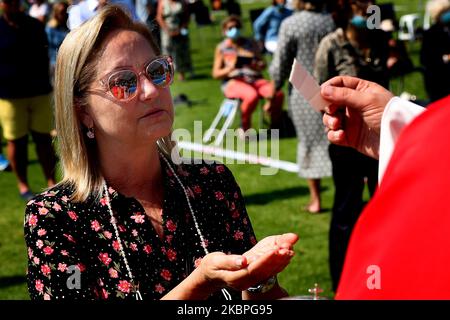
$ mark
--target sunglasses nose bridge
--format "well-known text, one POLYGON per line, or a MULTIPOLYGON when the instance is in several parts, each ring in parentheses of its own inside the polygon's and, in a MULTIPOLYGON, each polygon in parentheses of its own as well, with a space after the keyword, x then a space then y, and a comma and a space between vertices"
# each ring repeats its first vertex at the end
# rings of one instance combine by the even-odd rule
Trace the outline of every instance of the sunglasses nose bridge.
POLYGON ((153 82, 149 75, 148 75, 146 71, 140 71, 138 75, 138 85, 140 90, 140 94, 141 94, 144 100, 151 98, 152 98, 158 95, 158 88, 153 82))

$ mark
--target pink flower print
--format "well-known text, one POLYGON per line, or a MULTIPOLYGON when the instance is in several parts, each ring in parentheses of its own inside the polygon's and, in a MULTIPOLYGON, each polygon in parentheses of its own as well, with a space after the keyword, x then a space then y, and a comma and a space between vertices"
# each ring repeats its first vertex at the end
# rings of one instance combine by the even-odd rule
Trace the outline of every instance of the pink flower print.
POLYGON ((196 269, 200 264, 202 260, 202 258, 198 258, 194 261, 194 265, 196 269))
POLYGON ((156 286, 155 284, 155 291, 159 293, 160 294, 162 294, 165 290, 165 289, 161 284, 157 284, 156 286))
POLYGON ((45 245, 44 244, 42 240, 37 240, 36 243, 36 247, 38 247, 39 249, 43 249, 41 248, 45 245))
POLYGON ((33 260, 34 264, 38 265, 40 263, 40 259, 38 257, 34 257, 33 260))
POLYGON ((107 204, 107 202, 106 197, 105 199, 104 197, 100 199, 100 203, 102 206, 106 206, 107 204))
POLYGON ((60 263, 59 262, 58 267, 57 269, 62 272, 65 272, 67 269, 67 265, 64 263, 60 263))
POLYGON ((215 196, 216 200, 220 200, 219 201, 224 199, 224 197, 222 193, 223 192, 218 191, 216 193, 215 191, 215 196))
POLYGON ((166 269, 163 269, 160 274, 164 280, 165 279, 166 281, 170 281, 172 277, 172 275, 170 271, 166 269))
POLYGON ((43 207, 42 207, 38 209, 39 213, 39 215, 46 215, 49 211, 47 208, 43 207))
POLYGON ((137 244, 133 242, 133 243, 130 244, 130 249, 133 251, 137 251, 138 250, 137 245, 137 244))
POLYGON ((167 235, 166 238, 166 242, 170 245, 173 239, 173 235, 167 235))
POLYGON ((209 247, 208 246, 209 243, 207 239, 204 239, 203 244, 205 247, 209 247))
POLYGON ((36 201, 32 200, 29 200, 31 201, 28 201, 26 205, 28 206, 34 203, 36 201))
POLYGON ((167 257, 169 261, 175 261, 177 257, 177 253, 176 251, 172 249, 168 249, 166 253, 167 257))
POLYGON ((47 255, 51 255, 54 251, 54 249, 49 246, 46 246, 43 250, 44 254, 47 255))
POLYGON ((145 219, 144 221, 145 216, 139 212, 138 211, 135 215, 131 216, 131 220, 132 218, 135 222, 136 223, 140 224, 144 223, 145 219))
POLYGON ((37 233, 39 235, 37 236, 42 236, 46 235, 47 231, 45 229, 41 228, 42 229, 39 229, 37 233))
POLYGON ((114 240, 112 246, 113 244, 113 248, 115 251, 119 251, 120 249, 120 243, 116 240, 114 240))
POLYGON ((44 300, 51 300, 51 298, 49 294, 45 293, 44 296, 44 300))
POLYGON ((46 264, 43 264, 41 267, 41 272, 42 272, 44 276, 48 276, 51 272, 51 268, 46 264))
POLYGON ((177 226, 172 220, 168 220, 166 223, 166 225, 167 229, 171 232, 175 232, 177 228, 177 226))
POLYGON ((253 236, 251 236, 250 239, 250 241, 252 245, 256 245, 257 241, 255 237, 253 236))
POLYGON ((42 293, 44 288, 44 285, 41 280, 36 280, 35 283, 35 287, 38 292, 42 293))
POLYGON ((118 229, 120 233, 121 231, 121 233, 126 232, 126 229, 124 225, 118 225, 118 229))
POLYGON ((202 190, 200 186, 196 185, 192 187, 194 188, 193 189, 194 193, 199 194, 201 194, 202 190))
POLYGON ((105 237, 105 238, 110 239, 112 238, 112 233, 108 231, 104 231, 103 234, 105 237))
POLYGON ((68 256, 68 251, 64 250, 61 250, 61 255, 66 256, 68 256))
POLYGON ((234 211, 236 208, 235 203, 232 201, 229 206, 229 210, 232 211, 234 211))
POLYGON ((233 212, 232 217, 232 218, 237 219, 239 218, 240 214, 238 210, 237 210, 233 212))
POLYGON ((36 215, 31 214, 29 217, 28 222, 29 226, 36 226, 36 225, 38 221, 38 219, 36 215))
POLYGON ((38 201, 40 202, 36 202, 36 205, 42 207, 44 207, 44 205, 43 201, 38 201))
POLYGON ((238 230, 238 231, 235 232, 234 237, 235 240, 242 240, 243 238, 243 232, 242 232, 238 230))
POLYGON ((61 197, 61 200, 64 202, 66 202, 70 199, 65 195, 61 197))
POLYGON ((246 225, 248 224, 248 219, 246 218, 243 219, 243 224, 246 225))
POLYGON ((109 294, 107 290, 104 288, 102 288, 102 298, 106 300, 107 299, 108 299, 109 294))
POLYGON ((219 173, 223 173, 225 171, 225 167, 223 165, 220 165, 216 166, 216 172, 219 173))
POLYGON ((186 191, 188 195, 188 197, 193 198, 195 198, 195 196, 191 188, 189 186, 188 188, 187 186, 186 191))
POLYGON ((69 242, 76 243, 76 242, 72 235, 67 234, 63 234, 64 238, 65 236, 69 242))
POLYGON ((120 280, 118 286, 119 291, 120 291, 124 293, 129 293, 131 288, 131 284, 128 281, 124 280, 120 280))
POLYGON ((205 175, 207 175, 209 173, 209 169, 206 167, 202 167, 200 170, 200 174, 205 175))
POLYGON ((57 203, 55 202, 53 206, 51 207, 56 211, 60 211, 61 210, 61 206, 57 203))
POLYGON ((138 235, 138 231, 135 229, 132 230, 132 235, 135 237, 139 236, 138 235))
POLYGON ((143 250, 146 254, 150 254, 153 250, 151 246, 149 244, 145 244, 147 245, 144 245, 143 250))
POLYGON ((94 221, 91 221, 91 229, 97 232, 101 229, 100 223, 96 220, 92 220, 94 221))
POLYGON ((111 187, 109 187, 108 190, 109 194, 111 194, 111 195, 116 191, 111 187))
POLYGON ((84 272, 86 270, 86 266, 84 264, 80 263, 78 263, 77 266, 79 268, 80 272, 84 272))
POLYGON ((228 233, 229 231, 230 233, 230 226, 227 222, 225 225, 225 228, 228 233))
POLYGON ((177 171, 179 175, 185 177, 189 176, 189 173, 187 171, 183 170, 183 168, 179 166, 178 167, 177 171))
POLYGON ((33 251, 29 246, 28 248, 28 256, 29 258, 33 257, 33 251))
POLYGON ((111 263, 112 259, 109 257, 108 253, 100 253, 98 257, 101 262, 107 266, 111 263))
POLYGON ((238 192, 235 192, 234 194, 234 198, 237 199, 239 198, 239 196, 238 192))
POLYGON ((111 278, 118 278, 118 274, 117 270, 116 270, 112 268, 111 267, 108 271, 111 278))
POLYGON ((74 221, 77 221, 78 217, 76 213, 73 211, 68 211, 68 214, 70 218, 74 221))

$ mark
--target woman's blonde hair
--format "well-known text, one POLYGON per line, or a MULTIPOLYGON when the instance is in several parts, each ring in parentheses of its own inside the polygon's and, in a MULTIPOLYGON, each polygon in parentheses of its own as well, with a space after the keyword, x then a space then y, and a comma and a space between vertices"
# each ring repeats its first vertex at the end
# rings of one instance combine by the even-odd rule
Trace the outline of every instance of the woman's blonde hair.
MULTIPOLYGON (((160 54, 160 51, 147 27, 143 24, 134 22, 131 18, 121 7, 114 5, 108 5, 99 11, 97 15, 69 33, 60 47, 57 58, 55 74, 55 119, 58 136, 58 144, 63 178, 60 184, 68 185, 73 189, 72 200, 77 202, 84 201, 91 195, 98 199, 102 196, 104 180, 100 172, 95 141, 86 137, 87 128, 83 126, 76 109, 87 107, 88 87, 96 77, 96 63, 101 55, 104 46, 104 42, 108 35, 117 30, 130 30, 138 33, 146 39, 156 54, 160 54)), ((169 136, 165 136, 157 141, 158 148, 167 156, 171 154, 174 144, 169 136)))

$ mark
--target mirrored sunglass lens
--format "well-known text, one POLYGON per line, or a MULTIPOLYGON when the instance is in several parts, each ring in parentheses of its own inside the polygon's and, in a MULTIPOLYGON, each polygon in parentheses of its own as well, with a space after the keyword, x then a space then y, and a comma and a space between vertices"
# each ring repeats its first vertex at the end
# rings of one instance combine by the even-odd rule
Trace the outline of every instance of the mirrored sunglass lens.
POLYGON ((162 87, 169 86, 172 82, 173 76, 173 72, 170 64, 166 60, 160 59, 162 60, 156 60, 151 63, 147 68, 147 72, 150 78, 155 85, 162 87))
POLYGON ((109 87, 111 92, 115 98, 121 100, 130 98, 136 93, 137 87, 137 77, 133 72, 129 71, 122 71, 114 74, 110 77, 109 82, 109 87))

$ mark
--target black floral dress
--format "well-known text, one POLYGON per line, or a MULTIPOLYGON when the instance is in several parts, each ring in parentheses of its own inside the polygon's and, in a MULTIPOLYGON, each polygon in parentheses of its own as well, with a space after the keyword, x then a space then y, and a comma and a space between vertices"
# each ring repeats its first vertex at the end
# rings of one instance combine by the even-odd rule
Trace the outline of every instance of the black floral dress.
MULTIPOLYGON (((167 293, 191 273, 201 260, 204 254, 183 190, 165 163, 161 161, 164 173, 163 240, 159 237, 140 203, 135 198, 128 198, 109 187, 109 192, 118 230, 134 280, 130 279, 123 259, 120 255, 119 247, 105 197, 97 201, 90 197, 85 203, 74 203, 70 201, 71 188, 58 186, 37 196, 27 204, 24 227, 26 243, 28 248, 28 289, 32 299, 134 299, 137 287, 144 299, 159 299, 167 293)), ((219 251, 227 253, 240 254, 251 248, 256 242, 254 234, 239 187, 228 168, 221 164, 201 164, 176 166, 177 174, 186 188, 209 252, 219 251)), ((240 299, 240 292, 229 290, 234 299, 240 299)), ((219 290, 211 298, 223 298, 219 290)))

